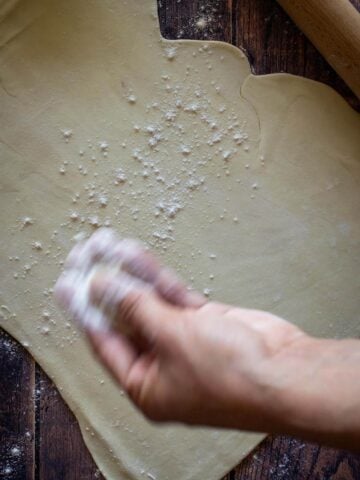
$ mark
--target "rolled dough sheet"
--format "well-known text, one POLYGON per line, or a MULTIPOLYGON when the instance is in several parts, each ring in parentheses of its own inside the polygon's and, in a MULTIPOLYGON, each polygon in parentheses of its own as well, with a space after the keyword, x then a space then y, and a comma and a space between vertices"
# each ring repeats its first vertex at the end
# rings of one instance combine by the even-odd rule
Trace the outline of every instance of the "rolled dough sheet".
POLYGON ((84 439, 101 471, 109 479, 142 479, 175 480, 218 479, 245 456, 261 439, 262 435, 175 426, 157 427, 147 422, 132 406, 92 357, 83 339, 55 308, 51 290, 77 232, 90 232, 99 225, 111 225, 125 236, 138 237, 152 247, 187 280, 213 298, 245 306, 268 309, 291 320, 313 334, 337 337, 359 334, 359 183, 360 119, 334 91, 320 84, 287 75, 252 77, 247 59, 238 49, 217 42, 167 41, 160 38, 155 0, 36 0, 0 1, 0 126, 1 276, 0 285, 1 325, 26 347, 54 381, 80 423, 84 439))

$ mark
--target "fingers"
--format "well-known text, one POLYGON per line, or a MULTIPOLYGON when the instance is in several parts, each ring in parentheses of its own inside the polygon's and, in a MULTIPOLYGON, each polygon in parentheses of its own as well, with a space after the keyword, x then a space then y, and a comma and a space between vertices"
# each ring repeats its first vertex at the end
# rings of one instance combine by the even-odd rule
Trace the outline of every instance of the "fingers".
POLYGON ((176 319, 180 312, 177 308, 167 304, 163 300, 154 290, 134 284, 132 285, 128 283, 130 276, 122 274, 112 278, 104 276, 98 276, 92 281, 90 289, 90 300, 95 306, 104 305, 104 313, 113 315, 113 325, 122 333, 135 340, 136 344, 139 345, 145 341, 147 348, 171 343, 171 339, 175 333, 176 327, 176 319))
POLYGON ((158 368, 156 358, 152 352, 146 353, 139 356, 132 345, 127 338, 119 334, 115 336, 111 333, 97 332, 91 330, 87 332, 88 339, 96 356, 101 363, 108 371, 114 379, 125 391, 130 398, 139 406, 140 396, 145 380, 150 369, 155 366, 158 368))
POLYGON ((235 308, 229 305, 217 302, 207 302, 206 304, 201 307, 201 312, 206 314, 213 315, 221 316, 225 315, 234 309, 235 308))
POLYGON ((151 284, 162 297, 170 303, 184 307, 193 308, 197 308, 203 305, 207 300, 199 293, 190 291, 184 283, 180 281, 176 274, 169 269, 162 266, 155 256, 138 243, 131 240, 123 240, 117 244, 112 253, 107 256, 113 261, 121 261, 123 270, 147 283, 151 284))
POLYGON ((85 329, 100 330, 107 331, 110 327, 109 322, 104 313, 93 305, 89 300, 89 284, 92 278, 87 278, 82 273, 75 270, 66 271, 61 275, 56 284, 54 293, 57 301, 71 316, 78 326, 85 329))
POLYGON ((130 324, 124 319, 120 318, 121 306, 126 297, 132 293, 139 295, 143 292, 148 292, 152 287, 125 273, 121 272, 112 275, 105 270, 94 275, 89 284, 89 302, 109 319, 113 328, 120 327, 116 328, 126 334, 130 334, 132 329, 130 324))
POLYGON ((154 286, 161 296, 170 303, 183 307, 192 308, 198 308, 202 306, 206 303, 205 297, 199 293, 189 290, 184 283, 182 283, 174 273, 170 269, 164 268, 160 269, 155 280, 154 286))
POLYGON ((101 332, 92 330, 88 330, 87 335, 95 353, 101 362, 109 371, 115 379, 122 386, 126 385, 127 379, 130 371, 137 359, 137 353, 129 341, 121 335, 114 335, 109 332, 101 332))
POLYGON ((118 240, 114 232, 110 229, 103 228, 98 230, 86 241, 82 241, 75 245, 69 254, 64 267, 67 269, 85 270, 91 267, 94 263, 103 261, 109 251, 111 251, 117 245, 118 240))
POLYGON ((99 262, 110 264, 121 264, 121 269, 133 276, 143 281, 152 285, 164 299, 172 304, 192 308, 197 308, 203 305, 206 301, 205 297, 196 292, 190 291, 184 283, 180 281, 176 274, 169 269, 163 267, 154 255, 143 247, 140 243, 135 240, 130 239, 120 240, 116 237, 115 233, 109 229, 99 229, 86 242, 82 242, 76 245, 70 253, 65 265, 66 269, 89 269, 94 263, 99 262))
POLYGON ((121 240, 109 229, 99 229, 87 241, 77 244, 68 257, 64 272, 56 284, 55 295, 58 301, 71 315, 80 326, 86 329, 107 331, 115 327, 122 333, 130 337, 141 350, 147 349, 153 344, 170 335, 170 318, 174 321, 179 311, 171 307, 199 308, 207 302, 199 293, 189 291, 185 284, 179 280, 175 273, 169 269, 161 266, 155 256, 134 240, 121 240))

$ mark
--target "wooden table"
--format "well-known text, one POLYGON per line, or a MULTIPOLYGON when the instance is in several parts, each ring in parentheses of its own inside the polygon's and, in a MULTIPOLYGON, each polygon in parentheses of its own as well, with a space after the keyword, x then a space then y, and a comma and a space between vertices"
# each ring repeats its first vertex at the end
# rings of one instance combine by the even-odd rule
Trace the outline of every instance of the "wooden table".
MULTIPOLYGON (((26 351, 5 333, 0 331, 0 477, 9 480, 85 480, 102 478, 83 442, 76 420, 62 400, 55 387, 26 351)), ((360 110, 359 102, 321 56, 299 31, 274 0, 158 0, 162 34, 167 38, 217 39, 246 48, 254 73, 286 72, 301 75, 327 83, 336 89, 355 109, 360 110)), ((226 480, 360 480, 360 456, 302 442, 298 440, 282 436, 268 438, 237 468, 226 476, 226 480)), ((359 10, 360 0, 351 0, 359 10)))

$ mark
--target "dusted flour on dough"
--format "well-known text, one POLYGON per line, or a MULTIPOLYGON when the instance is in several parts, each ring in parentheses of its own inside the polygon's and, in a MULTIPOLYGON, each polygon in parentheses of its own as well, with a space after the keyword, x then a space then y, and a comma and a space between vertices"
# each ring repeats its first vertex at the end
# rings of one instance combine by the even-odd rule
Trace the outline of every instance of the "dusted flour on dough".
MULTIPOLYGON (((88 237, 100 227, 110 225, 127 238, 138 238, 161 256, 162 260, 200 291, 219 301, 267 310, 289 319, 312 334, 338 337, 359 335, 360 261, 359 195, 360 117, 330 88, 289 74, 253 77, 247 60, 238 49, 218 42, 166 41, 159 34, 155 0, 32 0, 28 2, 5 2, 16 10, 0 19, 0 54, 1 74, 0 97, 0 221, 2 226, 0 296, 0 324, 26 347, 54 381, 79 421, 84 439, 101 471, 109 479, 142 480, 149 474, 160 480, 217 480, 240 461, 264 436, 246 433, 149 424, 134 408, 92 356, 82 336, 53 304, 53 287, 62 270, 75 235, 84 231, 88 237), (32 247, 35 241, 41 243, 42 249, 32 247)), ((74 277, 88 284, 91 265, 81 265, 74 277)), ((193 22, 205 18, 209 26, 216 17, 209 8, 200 13, 193 22)), ((86 287, 77 307, 81 312, 89 303, 86 287)))

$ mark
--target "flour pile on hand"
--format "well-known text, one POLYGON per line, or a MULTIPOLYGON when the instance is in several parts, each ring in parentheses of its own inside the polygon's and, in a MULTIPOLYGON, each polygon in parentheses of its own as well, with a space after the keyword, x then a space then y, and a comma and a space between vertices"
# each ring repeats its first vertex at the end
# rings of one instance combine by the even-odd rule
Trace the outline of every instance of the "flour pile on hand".
POLYGON ((79 242, 70 253, 67 259, 64 272, 56 283, 55 294, 56 298, 61 305, 67 309, 77 323, 85 329, 108 330, 113 324, 116 314, 116 307, 127 294, 135 289, 148 288, 146 283, 126 272, 126 267, 130 265, 143 256, 144 250, 136 240, 120 240, 111 229, 104 228, 98 230, 89 240, 79 242), (100 303, 96 304, 91 300, 91 287, 93 280, 105 276, 109 284, 109 289, 100 303))

